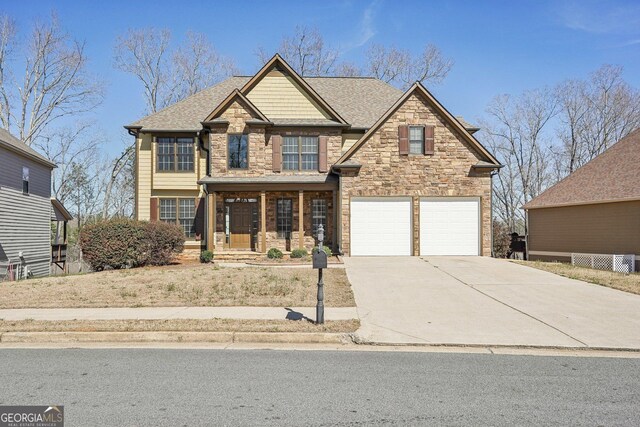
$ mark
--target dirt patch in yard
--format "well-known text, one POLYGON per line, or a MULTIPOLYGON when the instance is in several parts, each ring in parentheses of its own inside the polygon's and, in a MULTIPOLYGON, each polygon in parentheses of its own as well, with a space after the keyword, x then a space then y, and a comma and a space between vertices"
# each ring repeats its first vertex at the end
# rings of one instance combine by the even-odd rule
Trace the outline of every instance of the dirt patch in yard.
POLYGON ((628 274, 619 273, 611 271, 606 271, 574 266, 570 264, 555 262, 529 261, 512 261, 520 264, 546 271, 570 278, 600 285, 619 290, 636 294, 640 294, 640 274, 636 273, 628 274))
MULTIPOLYGON (((174 266, 111 271, 0 283, 0 308, 140 307, 181 306, 275 306, 279 307, 296 306, 316 306, 317 270, 280 267, 253 267, 239 268, 198 265, 194 266, 174 266)), ((344 269, 325 269, 324 273, 325 293, 325 305, 331 307, 349 307, 356 306, 352 291, 344 269)))
POLYGON ((284 320, 247 320, 225 319, 169 319, 165 320, 110 320, 80 321, 37 321, 33 320, 13 321, 0 321, 0 332, 144 332, 155 331, 214 332, 312 332, 345 333, 354 332, 358 329, 360 324, 358 320, 351 320, 329 321, 322 325, 317 325, 305 320, 296 321, 284 320))

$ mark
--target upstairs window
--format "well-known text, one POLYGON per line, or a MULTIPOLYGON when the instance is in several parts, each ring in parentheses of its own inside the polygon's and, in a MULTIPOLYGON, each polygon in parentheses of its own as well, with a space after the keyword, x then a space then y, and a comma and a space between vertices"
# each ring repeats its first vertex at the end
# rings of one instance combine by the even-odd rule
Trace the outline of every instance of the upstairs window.
POLYGON ((23 167, 22 170, 22 188, 23 194, 29 194, 29 190, 30 172, 28 167, 23 167))
POLYGON ((230 134, 228 137, 228 169, 248 169, 248 135, 244 134, 230 134))
POLYGON ((409 126, 409 153, 412 154, 419 154, 417 155, 425 154, 424 149, 424 126, 409 126))
POLYGON ((318 137, 314 136, 287 136, 283 137, 282 152, 283 169, 296 171, 299 170, 318 170, 318 137))
POLYGON ((194 172, 194 139, 189 137, 157 137, 157 172, 194 172))

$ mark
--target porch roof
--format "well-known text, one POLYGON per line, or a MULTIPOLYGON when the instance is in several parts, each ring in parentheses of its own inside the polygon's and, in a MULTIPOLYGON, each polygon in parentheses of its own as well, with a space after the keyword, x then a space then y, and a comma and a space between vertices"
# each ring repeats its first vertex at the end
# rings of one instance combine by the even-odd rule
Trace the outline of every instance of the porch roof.
POLYGON ((320 175, 312 174, 306 175, 301 174, 297 175, 269 175, 253 177, 207 176, 198 181, 198 184, 204 184, 210 186, 214 191, 221 190, 233 191, 236 190, 302 190, 306 189, 313 190, 329 190, 336 189, 339 178, 334 174, 320 175))

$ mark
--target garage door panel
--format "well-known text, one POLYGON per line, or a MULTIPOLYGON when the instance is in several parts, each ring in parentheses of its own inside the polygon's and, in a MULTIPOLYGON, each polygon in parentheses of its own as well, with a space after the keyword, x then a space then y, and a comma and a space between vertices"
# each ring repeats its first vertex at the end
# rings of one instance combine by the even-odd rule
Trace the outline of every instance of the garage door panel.
POLYGON ((411 255, 411 231, 412 227, 411 214, 411 199, 407 198, 352 198, 351 203, 351 256, 360 256, 394 255, 401 256, 411 255))
POLYGON ((420 255, 479 255, 479 198, 426 198, 420 200, 420 255))

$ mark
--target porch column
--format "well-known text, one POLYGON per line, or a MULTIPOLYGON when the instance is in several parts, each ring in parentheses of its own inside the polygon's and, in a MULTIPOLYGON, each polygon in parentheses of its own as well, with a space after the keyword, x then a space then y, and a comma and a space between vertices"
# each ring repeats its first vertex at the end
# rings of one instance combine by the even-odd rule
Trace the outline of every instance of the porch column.
POLYGON ((267 229, 266 224, 266 192, 261 190, 261 249, 263 253, 267 253, 266 233, 267 229))
POLYGON ((299 248, 304 248, 304 207, 303 209, 304 203, 304 192, 303 190, 299 190, 299 244, 299 248))
POLYGON ((215 249, 215 241, 216 219, 216 194, 217 193, 213 192, 208 195, 208 215, 207 240, 206 242, 207 250, 214 251, 215 249))

